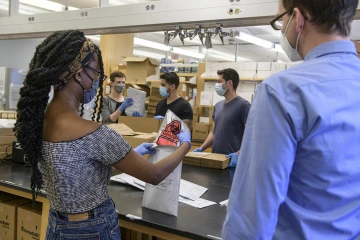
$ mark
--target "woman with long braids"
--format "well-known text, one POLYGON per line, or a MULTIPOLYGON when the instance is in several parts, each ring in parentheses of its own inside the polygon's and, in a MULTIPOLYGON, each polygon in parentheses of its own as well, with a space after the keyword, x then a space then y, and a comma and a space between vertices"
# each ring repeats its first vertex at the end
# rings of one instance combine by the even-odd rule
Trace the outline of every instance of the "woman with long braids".
POLYGON ((98 123, 101 109, 96 112, 96 106, 92 117, 93 121, 84 120, 79 113, 79 107, 91 101, 98 92, 96 100, 102 100, 102 86, 105 78, 101 52, 81 31, 69 30, 54 33, 44 40, 36 49, 34 56, 29 65, 29 70, 20 93, 21 97, 18 103, 18 119, 14 129, 18 139, 25 152, 25 157, 32 167, 31 186, 34 201, 41 188, 45 187, 46 193, 51 205, 46 239, 120 239, 120 230, 118 224, 118 217, 112 201, 107 192, 107 186, 111 173, 112 167, 149 183, 156 185, 172 172, 181 161, 190 148, 190 133, 182 133, 178 135, 181 145, 171 156, 154 165, 149 162, 141 155, 155 153, 151 146, 145 143, 134 149, 115 131, 98 123), (48 106, 49 93, 52 86, 55 90, 53 98, 48 106))

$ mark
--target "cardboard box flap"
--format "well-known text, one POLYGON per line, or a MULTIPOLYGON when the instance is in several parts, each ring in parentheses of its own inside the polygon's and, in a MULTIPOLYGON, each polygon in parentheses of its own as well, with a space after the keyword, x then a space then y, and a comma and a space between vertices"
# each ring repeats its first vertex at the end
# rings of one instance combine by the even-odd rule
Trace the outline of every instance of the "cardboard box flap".
POLYGON ((112 124, 106 125, 109 127, 113 129, 121 135, 124 136, 131 136, 135 135, 133 130, 129 127, 126 125, 122 123, 118 124, 112 124))
POLYGON ((211 154, 212 153, 204 152, 191 152, 187 153, 185 157, 199 158, 203 158, 211 154))
POLYGON ((16 198, 13 200, 6 202, 3 203, 3 204, 11 206, 19 206, 27 204, 31 202, 31 200, 29 199, 23 198, 19 197, 21 198, 16 198))
POLYGON ((207 155, 201 158, 205 159, 209 159, 210 160, 223 162, 224 161, 229 160, 229 158, 226 158, 226 155, 213 153, 207 155))
POLYGON ((35 213, 41 215, 42 213, 42 204, 38 202, 35 202, 34 206, 34 208, 32 203, 31 203, 18 207, 25 210, 26 210, 26 211, 35 213))
POLYGON ((127 62, 143 62, 147 60, 148 59, 151 64, 155 66, 159 66, 159 64, 157 60, 151 58, 145 57, 130 57, 126 58, 122 61, 127 62))

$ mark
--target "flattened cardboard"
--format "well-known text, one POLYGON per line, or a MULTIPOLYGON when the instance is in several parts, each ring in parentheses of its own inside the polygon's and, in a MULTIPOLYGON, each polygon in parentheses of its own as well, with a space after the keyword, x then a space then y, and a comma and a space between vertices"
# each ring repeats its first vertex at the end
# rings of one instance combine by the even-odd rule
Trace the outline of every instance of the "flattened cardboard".
POLYGON ((4 240, 8 240, 17 239, 16 237, 17 229, 17 208, 20 206, 31 202, 31 200, 23 198, 16 198, 14 199, 6 202, 0 203, 0 239, 4 240))
POLYGON ((41 226, 42 205, 43 204, 36 202, 33 210, 32 205, 32 203, 28 204, 18 207, 17 226, 17 239, 32 240, 40 240, 41 226))
POLYGON ((230 159, 225 157, 227 156, 222 154, 208 153, 207 152, 197 153, 189 152, 184 158, 184 159, 183 163, 189 165, 197 166, 205 168, 207 168, 224 169, 228 167, 230 159))
POLYGON ((183 164, 195 166, 201 166, 201 158, 205 156, 212 154, 210 153, 198 153, 190 152, 184 157, 183 164))

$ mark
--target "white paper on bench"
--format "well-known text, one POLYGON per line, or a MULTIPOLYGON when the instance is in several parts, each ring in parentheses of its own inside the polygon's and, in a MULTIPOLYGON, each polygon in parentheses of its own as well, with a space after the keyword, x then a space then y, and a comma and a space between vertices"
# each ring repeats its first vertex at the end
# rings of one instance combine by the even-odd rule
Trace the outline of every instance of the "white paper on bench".
POLYGON ((179 202, 181 202, 200 209, 210 206, 218 204, 215 202, 210 201, 205 199, 200 198, 194 201, 180 197, 179 198, 179 202))
MULTIPOLYGON (((194 201, 198 200, 208 189, 199 185, 190 182, 185 180, 181 179, 180 188, 180 197, 194 201)), ((127 174, 123 174, 125 173, 111 177, 111 180, 116 181, 122 183, 126 183, 135 187, 139 189, 144 190, 145 184, 146 183, 142 181, 127 174)))

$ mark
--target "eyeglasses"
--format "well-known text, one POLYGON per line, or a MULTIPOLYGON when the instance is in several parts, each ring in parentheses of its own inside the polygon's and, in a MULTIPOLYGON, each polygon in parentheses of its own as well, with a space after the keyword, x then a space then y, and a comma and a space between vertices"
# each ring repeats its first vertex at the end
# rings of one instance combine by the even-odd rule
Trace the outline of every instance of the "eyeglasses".
POLYGON ((283 21, 282 18, 286 13, 287 15, 288 11, 285 11, 285 12, 278 16, 270 22, 270 24, 274 30, 281 30, 283 25, 283 21))
POLYGON ((102 76, 101 72, 96 69, 95 69, 88 65, 83 66, 89 68, 97 73, 97 77, 102 83, 107 77, 104 73, 103 76, 102 76))

